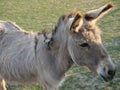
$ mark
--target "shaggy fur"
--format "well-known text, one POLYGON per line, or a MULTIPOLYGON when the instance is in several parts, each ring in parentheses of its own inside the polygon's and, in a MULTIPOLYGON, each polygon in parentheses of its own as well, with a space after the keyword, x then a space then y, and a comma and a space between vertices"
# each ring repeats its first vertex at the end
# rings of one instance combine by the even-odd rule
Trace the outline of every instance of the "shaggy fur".
MULTIPOLYGON (((96 28, 95 24, 90 21, 87 21, 86 18, 79 13, 75 12, 70 14, 61 16, 58 21, 53 32, 47 35, 43 34, 35 33, 31 33, 24 31, 16 25, 12 23, 1 21, 0 22, 0 76, 1 86, 3 90, 6 90, 5 84, 4 80, 9 81, 11 81, 21 83, 32 83, 34 82, 39 83, 43 85, 44 90, 58 90, 58 87, 60 83, 63 79, 65 75, 65 74, 73 64, 74 63, 78 64, 79 65, 84 65, 88 67, 91 70, 98 73, 99 74, 107 80, 108 80, 112 79, 115 73, 114 70, 114 66, 110 60, 110 58, 102 44, 100 34, 98 28, 96 28), (108 74, 109 74, 107 70, 113 70, 113 71, 108 79, 108 74), (103 69, 104 67, 106 71, 102 71, 103 69)), ((98 16, 103 13, 101 11, 98 15, 98 16)))

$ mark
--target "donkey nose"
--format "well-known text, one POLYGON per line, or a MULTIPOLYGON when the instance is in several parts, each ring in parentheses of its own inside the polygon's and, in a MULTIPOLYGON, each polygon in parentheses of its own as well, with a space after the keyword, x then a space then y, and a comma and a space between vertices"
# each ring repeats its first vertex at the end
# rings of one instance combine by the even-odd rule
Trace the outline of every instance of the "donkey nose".
POLYGON ((107 71, 109 72, 107 72, 109 76, 114 77, 116 70, 111 70, 113 69, 109 70, 107 71))

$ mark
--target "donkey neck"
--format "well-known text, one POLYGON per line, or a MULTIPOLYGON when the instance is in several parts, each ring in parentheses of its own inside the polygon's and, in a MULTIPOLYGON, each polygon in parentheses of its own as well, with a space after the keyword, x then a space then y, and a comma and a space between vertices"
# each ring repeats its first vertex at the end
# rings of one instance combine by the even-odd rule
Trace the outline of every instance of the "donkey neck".
MULTIPOLYGON (((67 31, 63 30, 58 30, 60 31, 56 31, 56 33, 54 34, 56 34, 54 38, 53 37, 53 41, 55 38, 55 40, 54 44, 57 45, 58 50, 57 48, 56 51, 52 54, 54 54, 53 57, 55 54, 56 58, 55 56, 56 61, 55 59, 56 64, 56 68, 58 68, 57 73, 62 76, 66 73, 73 64, 73 62, 69 54, 67 47, 67 42, 68 36, 67 31)), ((50 51, 52 52, 55 50, 51 51, 53 50, 50 51)))
MULTIPOLYGON (((55 81, 60 82, 62 78, 63 78, 65 74, 69 69, 72 66, 73 62, 71 59, 71 57, 69 55, 67 48, 67 40, 61 40, 64 34, 62 36, 62 34, 60 35, 56 35, 56 37, 52 39, 55 39, 55 42, 51 45, 53 45, 53 48, 48 49, 48 48, 45 42, 44 41, 45 37, 44 39, 43 35, 41 35, 38 37, 37 50, 36 48, 37 52, 36 50, 38 65, 38 67, 40 67, 43 72, 43 76, 44 75, 48 74, 47 75, 46 77, 49 77, 50 76, 53 81, 55 81), (60 45, 58 46, 57 47, 56 49, 56 44, 57 45, 60 45)), ((51 37, 51 34, 47 35, 51 37)), ((57 31, 56 33, 58 33, 57 31)))

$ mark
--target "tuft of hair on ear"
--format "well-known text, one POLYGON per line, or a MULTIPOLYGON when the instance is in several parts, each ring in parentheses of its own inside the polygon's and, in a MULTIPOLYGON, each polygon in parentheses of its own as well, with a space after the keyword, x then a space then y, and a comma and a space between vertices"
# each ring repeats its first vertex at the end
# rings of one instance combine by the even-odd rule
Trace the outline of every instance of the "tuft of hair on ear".
POLYGON ((77 12, 71 25, 70 30, 73 32, 79 32, 79 28, 80 28, 83 22, 82 18, 83 20, 83 15, 79 12, 77 12))
POLYGON ((108 5, 110 8, 114 6, 112 2, 109 2, 108 5))
POLYGON ((74 20, 76 21, 77 20, 82 18, 83 17, 81 13, 79 12, 77 12, 77 13, 74 20))
POLYGON ((102 10, 100 14, 103 12, 104 12, 113 7, 113 3, 111 2, 109 2, 107 6, 102 10))
POLYGON ((112 6, 113 8, 113 4, 114 3, 110 2, 109 3, 97 9, 93 10, 90 11, 85 14, 85 16, 84 16, 87 21, 91 21, 96 20, 100 18, 110 10, 111 10, 112 6))

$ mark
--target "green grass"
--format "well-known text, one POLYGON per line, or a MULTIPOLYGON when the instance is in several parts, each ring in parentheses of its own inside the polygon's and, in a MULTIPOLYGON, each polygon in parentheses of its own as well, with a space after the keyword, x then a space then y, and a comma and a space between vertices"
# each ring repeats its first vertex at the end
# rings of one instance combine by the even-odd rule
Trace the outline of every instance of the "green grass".
MULTIPOLYGON (((106 83, 99 77, 92 73, 85 67, 79 67, 75 65, 69 70, 66 80, 60 88, 60 90, 107 90, 120 90, 120 0, 0 0, 0 19, 3 20, 11 21, 15 22, 21 27, 26 30, 33 31, 40 31, 44 29, 50 31, 60 15, 64 13, 70 12, 71 10, 76 8, 78 10, 82 13, 84 13, 88 11, 88 10, 95 9, 111 1, 114 3, 114 9, 98 21, 97 25, 100 27, 103 33, 102 35, 102 39, 107 49, 110 54, 112 59, 116 65, 117 69, 117 72, 114 80, 110 82, 106 83)), ((42 90, 42 87, 36 84, 32 84, 34 85, 22 85, 14 86, 8 85, 8 90, 42 90)))

